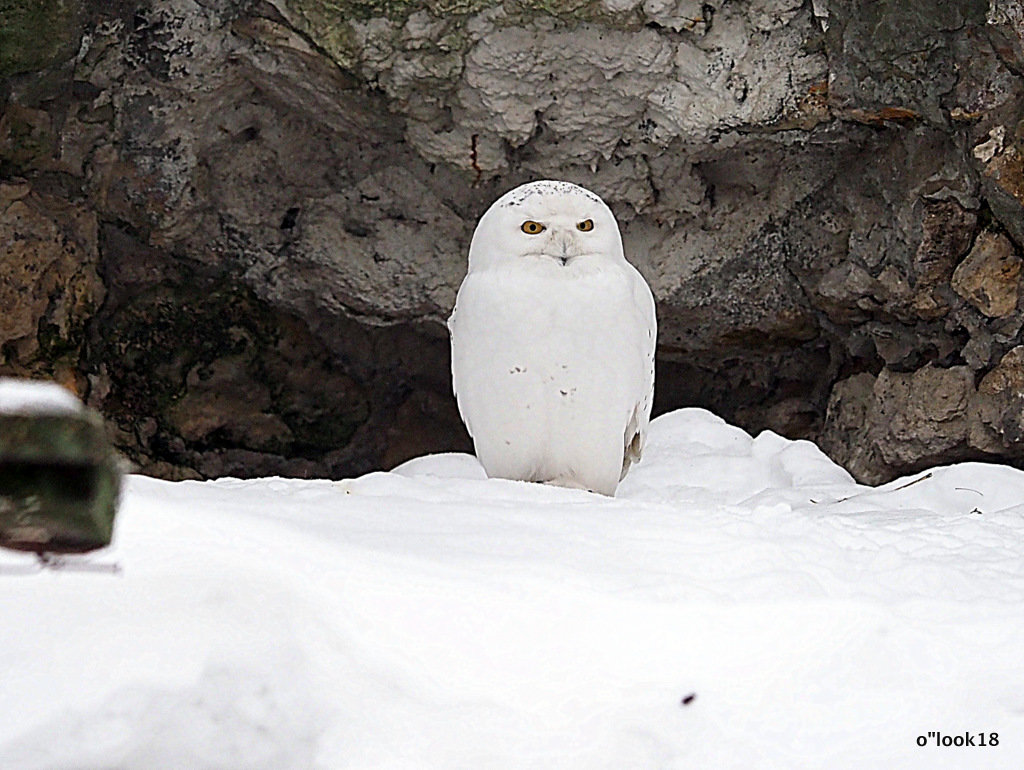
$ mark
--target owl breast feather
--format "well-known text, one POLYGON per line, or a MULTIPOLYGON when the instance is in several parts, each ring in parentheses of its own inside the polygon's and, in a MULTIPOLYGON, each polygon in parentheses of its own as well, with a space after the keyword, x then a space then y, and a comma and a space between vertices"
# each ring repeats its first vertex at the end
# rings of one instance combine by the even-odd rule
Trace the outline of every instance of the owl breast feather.
POLYGON ((635 301, 635 278, 627 271, 607 268, 565 278, 556 273, 517 266, 470 273, 461 287, 451 323, 453 378, 460 411, 474 440, 478 456, 490 476, 540 481, 575 481, 578 485, 612 495, 623 467, 624 432, 645 394, 650 325, 635 301))

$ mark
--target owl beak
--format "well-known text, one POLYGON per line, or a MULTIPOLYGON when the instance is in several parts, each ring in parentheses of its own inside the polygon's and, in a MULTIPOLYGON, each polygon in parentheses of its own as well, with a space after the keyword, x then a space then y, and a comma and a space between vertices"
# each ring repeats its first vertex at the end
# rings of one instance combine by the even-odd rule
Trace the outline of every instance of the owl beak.
POLYGON ((572 256, 569 252, 570 250, 570 239, 567 237, 561 237, 558 242, 561 249, 561 254, 556 259, 564 266, 568 264, 572 256))

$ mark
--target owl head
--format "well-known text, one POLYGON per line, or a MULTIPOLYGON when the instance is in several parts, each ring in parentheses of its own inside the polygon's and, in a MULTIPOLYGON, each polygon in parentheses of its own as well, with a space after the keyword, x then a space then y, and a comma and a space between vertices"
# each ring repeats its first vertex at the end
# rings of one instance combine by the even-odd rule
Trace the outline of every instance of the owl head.
POLYGON ((622 241, 614 215, 598 195, 577 185, 562 181, 543 180, 525 184, 506 193, 491 206, 479 221, 471 242, 469 257, 469 270, 498 266, 517 259, 549 260, 561 267, 579 266, 581 261, 624 260, 622 241))

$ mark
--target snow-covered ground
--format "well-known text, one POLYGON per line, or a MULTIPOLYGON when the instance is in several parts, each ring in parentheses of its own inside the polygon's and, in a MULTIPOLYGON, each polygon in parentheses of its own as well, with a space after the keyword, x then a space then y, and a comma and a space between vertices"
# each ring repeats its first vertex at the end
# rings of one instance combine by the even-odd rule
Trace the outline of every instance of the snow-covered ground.
POLYGON ((30 558, 11 553, 0 558, 0 768, 242 769, 607 768, 1024 768, 1024 472, 978 463, 938 469, 874 489, 857 485, 814 446, 765 433, 755 439, 704 411, 690 408, 655 420, 643 462, 632 470, 615 499, 540 485, 484 479, 475 459, 460 454, 420 458, 396 470, 342 482, 281 480, 167 483, 137 476, 129 479, 113 548, 91 560, 121 565, 121 574, 34 571, 30 558), (998 746, 937 747, 935 732, 951 737, 998 733, 998 746))

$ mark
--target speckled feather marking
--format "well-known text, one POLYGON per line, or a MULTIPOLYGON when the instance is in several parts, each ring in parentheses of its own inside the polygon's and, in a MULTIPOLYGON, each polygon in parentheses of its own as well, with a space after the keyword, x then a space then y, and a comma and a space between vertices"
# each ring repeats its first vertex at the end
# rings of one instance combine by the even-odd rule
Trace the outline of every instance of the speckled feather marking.
POLYGON ((543 180, 525 185, 513 191, 514 195, 505 201, 501 206, 506 207, 519 206, 531 197, 538 195, 574 195, 586 198, 591 201, 597 203, 603 203, 600 197, 577 185, 569 182, 550 180, 543 180))

